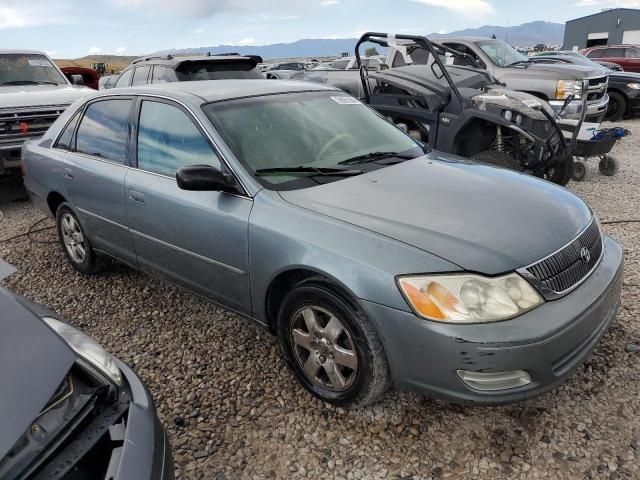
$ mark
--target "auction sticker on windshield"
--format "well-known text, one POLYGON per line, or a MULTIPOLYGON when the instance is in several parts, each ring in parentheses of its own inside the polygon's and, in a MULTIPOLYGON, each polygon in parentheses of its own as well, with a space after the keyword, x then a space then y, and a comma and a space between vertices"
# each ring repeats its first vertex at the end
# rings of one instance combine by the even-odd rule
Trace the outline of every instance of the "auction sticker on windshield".
POLYGON ((361 102, 356 99, 352 97, 346 96, 332 96, 331 99, 335 101, 337 103, 343 105, 360 104, 361 102))
POLYGON ((28 63, 32 66, 46 67, 50 67, 51 65, 47 60, 41 59, 28 59, 28 63))

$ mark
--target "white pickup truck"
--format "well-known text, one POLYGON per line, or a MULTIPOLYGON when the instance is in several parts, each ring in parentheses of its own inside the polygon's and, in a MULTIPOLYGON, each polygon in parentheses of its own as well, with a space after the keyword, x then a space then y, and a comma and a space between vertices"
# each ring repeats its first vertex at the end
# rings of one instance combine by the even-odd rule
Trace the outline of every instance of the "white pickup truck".
POLYGON ((0 177, 8 175, 19 174, 21 165, 20 158, 22 144, 27 140, 39 138, 69 105, 92 91, 86 87, 72 85, 60 70, 45 53, 31 50, 0 50, 0 177))

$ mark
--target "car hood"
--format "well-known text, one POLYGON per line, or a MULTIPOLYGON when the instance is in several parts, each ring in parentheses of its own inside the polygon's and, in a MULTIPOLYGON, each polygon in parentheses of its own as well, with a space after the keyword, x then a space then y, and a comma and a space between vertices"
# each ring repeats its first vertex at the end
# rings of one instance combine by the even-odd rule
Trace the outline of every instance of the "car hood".
POLYGON ((592 67, 584 65, 552 64, 532 63, 526 65, 526 67, 522 69, 530 72, 535 71, 541 71, 558 74, 558 79, 567 80, 604 76, 608 71, 603 67, 592 67))
MULTIPOLYGON (((16 296, 4 289, 0 288, 0 332, 0 377, 2 385, 0 391, 0 459, 4 457, 14 444, 24 433, 38 416, 70 369, 76 358, 75 354, 65 342, 40 318, 25 307, 16 296)), ((0 259, 0 279, 3 263, 0 259)))
POLYGON ((425 156, 358 176, 311 188, 279 192, 283 199, 294 205, 347 222, 416 247, 454 263, 466 270, 492 275, 514 270, 539 260, 570 242, 589 224, 592 214, 584 202, 564 188, 523 174, 438 153, 433 152, 425 156))
POLYGON ((0 86, 0 109, 8 108, 41 106, 60 105, 68 105, 88 94, 95 91, 86 87, 81 87, 69 85, 21 85, 19 86, 0 86))
POLYGON ((640 73, 628 72, 613 72, 609 73, 609 83, 624 82, 629 82, 640 83, 640 73))

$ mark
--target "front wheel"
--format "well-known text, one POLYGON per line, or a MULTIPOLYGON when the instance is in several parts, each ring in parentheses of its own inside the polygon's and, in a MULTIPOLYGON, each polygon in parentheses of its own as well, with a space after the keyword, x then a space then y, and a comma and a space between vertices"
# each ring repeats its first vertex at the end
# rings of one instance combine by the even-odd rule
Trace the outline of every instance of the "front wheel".
POLYGON ((586 174, 586 167, 584 163, 580 162, 574 162, 573 180, 576 181, 581 181, 585 178, 586 174))
POLYGON ((558 185, 565 186, 574 176, 574 169, 576 164, 571 156, 566 156, 562 157, 558 157, 552 162, 548 166, 543 175, 543 178, 558 185))
POLYGON ((622 120, 626 113, 627 107, 627 101, 625 96, 617 92, 613 91, 608 92, 609 97, 609 101, 607 110, 605 116, 605 120, 613 122, 617 121, 622 120))
POLYGON ((58 207, 56 214, 56 224, 60 243, 68 260, 74 268, 85 275, 92 275, 102 271, 102 262, 94 250, 81 225, 79 220, 71 208, 65 202, 58 207))
POLYGON ((339 405, 361 406, 373 403, 388 387, 390 383, 389 368, 381 342, 373 325, 356 304, 322 279, 311 279, 298 284, 283 300, 278 317, 278 335, 281 349, 300 383, 311 393, 322 400, 339 405))
POLYGON ((606 154, 602 155, 599 164, 599 170, 602 175, 609 176, 613 176, 617 171, 618 167, 618 163, 616 159, 610 155, 606 154))

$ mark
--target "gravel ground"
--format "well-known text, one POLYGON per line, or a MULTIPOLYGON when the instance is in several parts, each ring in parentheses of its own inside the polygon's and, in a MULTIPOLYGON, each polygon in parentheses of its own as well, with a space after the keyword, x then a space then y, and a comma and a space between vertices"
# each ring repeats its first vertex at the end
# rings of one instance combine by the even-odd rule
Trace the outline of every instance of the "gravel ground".
MULTIPOLYGON (((566 384, 539 398, 523 404, 489 408, 456 407, 411 393, 390 391, 378 405, 348 411, 314 400, 296 383, 282 360, 275 340, 258 327, 240 317, 138 272, 116 265, 97 277, 85 278, 71 269, 57 245, 36 242, 56 239, 53 230, 36 233, 31 241, 25 238, 0 245, 0 256, 19 268, 19 272, 4 282, 7 287, 54 309, 102 343, 107 349, 134 367, 152 391, 160 417, 168 429, 173 447, 178 479, 285 478, 415 478, 640 478, 640 353, 627 351, 640 344, 639 302, 640 224, 605 225, 604 229, 625 247, 626 273, 620 315, 591 357, 566 384)), ((603 220, 640 218, 640 136, 625 139, 614 151, 620 161, 619 175, 610 178, 597 174, 597 162, 591 161, 585 183, 570 183, 570 187, 589 202, 603 220)), ((27 203, 15 203, 2 208, 6 216, 0 225, 0 239, 21 233, 43 216, 27 203)), ((638 121, 623 124, 634 132, 640 125, 638 121)))

